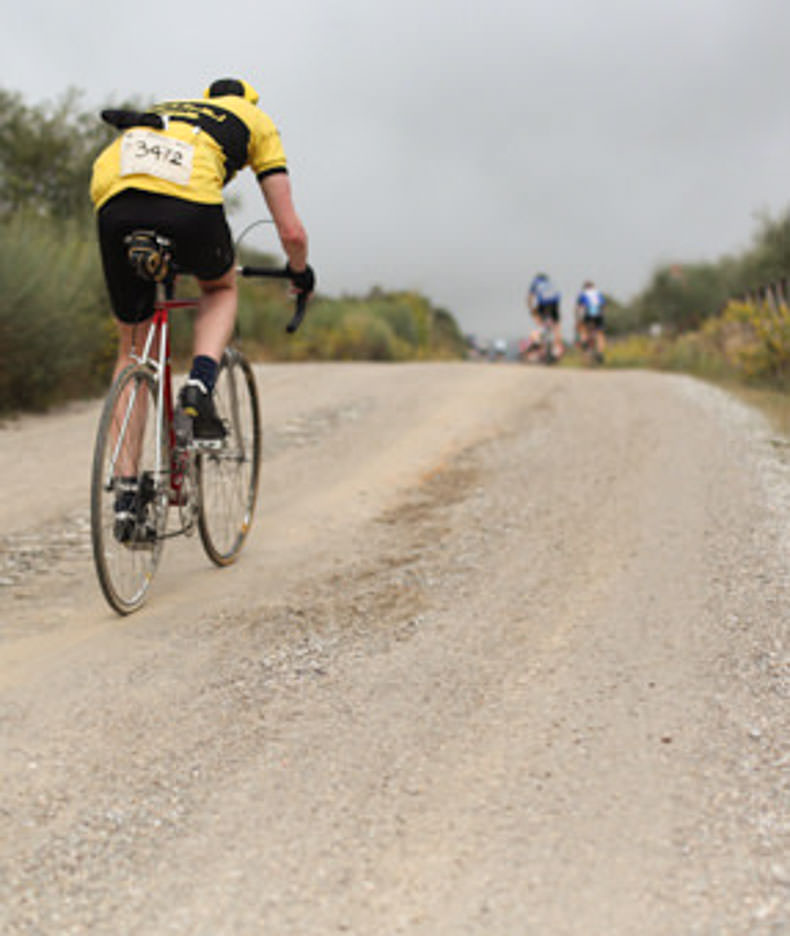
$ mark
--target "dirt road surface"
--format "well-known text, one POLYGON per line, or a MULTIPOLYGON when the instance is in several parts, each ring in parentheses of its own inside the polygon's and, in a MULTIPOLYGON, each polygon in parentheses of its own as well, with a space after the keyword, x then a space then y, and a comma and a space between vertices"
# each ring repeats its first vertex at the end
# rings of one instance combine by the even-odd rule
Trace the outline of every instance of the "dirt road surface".
POLYGON ((230 570, 212 568, 196 539, 170 542, 145 609, 122 620, 106 607, 94 577, 87 527, 88 476, 98 403, 8 423, 0 434, 0 934, 151 934, 283 936, 655 934, 790 934, 790 461, 788 450, 759 415, 719 391, 685 377, 476 364, 372 365, 269 365, 259 369, 265 435, 260 507, 243 558, 230 570))

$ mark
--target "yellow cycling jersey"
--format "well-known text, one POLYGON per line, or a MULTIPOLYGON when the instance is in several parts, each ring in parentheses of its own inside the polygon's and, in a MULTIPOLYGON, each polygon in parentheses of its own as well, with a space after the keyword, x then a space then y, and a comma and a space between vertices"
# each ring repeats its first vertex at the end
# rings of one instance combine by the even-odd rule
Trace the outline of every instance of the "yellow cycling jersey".
POLYGON ((205 204, 222 204, 222 189, 240 169, 249 166, 260 179, 273 172, 286 171, 286 160, 278 131, 271 119, 256 106, 240 96, 227 95, 214 98, 164 102, 149 109, 163 119, 165 126, 162 130, 141 126, 125 130, 94 161, 90 192, 96 210, 120 191, 131 188, 167 195, 205 204))

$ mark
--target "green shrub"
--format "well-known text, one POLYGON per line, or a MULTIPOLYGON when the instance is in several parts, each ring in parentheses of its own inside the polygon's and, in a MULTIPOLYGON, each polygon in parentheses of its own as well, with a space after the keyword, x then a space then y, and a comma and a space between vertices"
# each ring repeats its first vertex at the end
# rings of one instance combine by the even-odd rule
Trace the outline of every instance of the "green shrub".
POLYGON ((327 347, 330 360, 347 360, 362 359, 376 361, 390 361, 398 359, 398 342, 391 327, 385 320, 361 311, 351 311, 342 317, 337 326, 330 331, 327 337, 327 347))
POLYGON ((707 323, 704 332, 708 340, 713 343, 727 361, 747 382, 783 386, 790 384, 790 310, 783 304, 733 302, 728 304, 722 315, 707 323))
POLYGON ((756 386, 783 388, 790 386, 790 309, 783 305, 775 307, 767 303, 756 305, 743 302, 731 302, 720 315, 708 318, 699 330, 669 337, 653 338, 643 335, 633 335, 611 342, 607 352, 607 365, 614 367, 643 367, 686 372, 713 379, 731 379, 756 386))
POLYGON ((88 395, 106 385, 114 355, 114 328, 108 310, 95 242, 85 229, 16 214, 0 230, 0 411, 46 408, 53 401, 88 395))

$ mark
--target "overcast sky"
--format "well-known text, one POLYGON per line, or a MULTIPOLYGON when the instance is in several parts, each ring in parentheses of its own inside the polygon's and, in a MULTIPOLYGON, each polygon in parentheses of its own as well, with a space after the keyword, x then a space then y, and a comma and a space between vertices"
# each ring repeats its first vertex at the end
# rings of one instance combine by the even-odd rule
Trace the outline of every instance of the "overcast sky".
MULTIPOLYGON (((563 290, 565 316, 585 277, 624 301, 643 288, 660 262, 712 259, 750 246, 759 212, 782 213, 790 203, 790 4, 787 0, 490 0, 478 4, 436 0, 296 0, 273 5, 239 0, 226 6, 203 0, 96 5, 95 0, 58 4, 53 0, 5 4, 0 42, 2 85, 35 105, 55 99, 69 86, 83 90, 85 109, 132 95, 161 99, 198 95, 213 77, 243 76, 261 91, 261 104, 281 129, 298 207, 310 235, 312 259, 323 291, 333 295, 365 292, 371 287, 416 288, 453 312, 464 330, 491 337, 521 335, 527 328, 523 294, 534 271, 546 270, 563 290)), ((243 210, 230 219, 236 233, 264 212, 250 172, 232 188, 243 197, 243 210)))

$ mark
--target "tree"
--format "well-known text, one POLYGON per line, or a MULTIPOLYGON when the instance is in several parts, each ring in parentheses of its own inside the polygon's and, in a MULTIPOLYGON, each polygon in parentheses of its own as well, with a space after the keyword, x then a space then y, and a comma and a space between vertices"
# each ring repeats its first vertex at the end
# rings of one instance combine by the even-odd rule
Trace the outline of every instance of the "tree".
POLYGON ((759 287, 787 277, 790 273, 790 211, 786 211, 783 215, 775 219, 767 215, 760 215, 759 220, 759 227, 755 237, 755 244, 740 260, 736 274, 736 292, 752 291, 759 287))
POLYGON ((660 268, 654 273, 649 286, 637 297, 632 307, 632 318, 645 328, 655 323, 660 323, 674 333, 696 330, 707 319, 721 310, 732 291, 732 274, 730 265, 726 260, 717 264, 705 263, 674 264, 660 268))
POLYGON ((80 93, 70 89, 53 105, 27 106, 19 94, 0 89, 0 215, 5 218, 23 209, 37 215, 59 219, 88 217, 91 209, 88 193, 93 160, 103 146, 112 138, 114 131, 102 123, 97 114, 78 112, 80 93))

